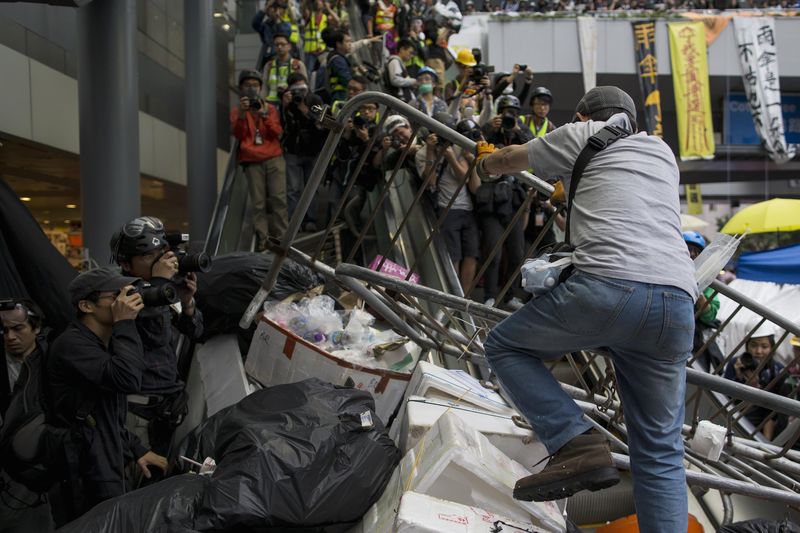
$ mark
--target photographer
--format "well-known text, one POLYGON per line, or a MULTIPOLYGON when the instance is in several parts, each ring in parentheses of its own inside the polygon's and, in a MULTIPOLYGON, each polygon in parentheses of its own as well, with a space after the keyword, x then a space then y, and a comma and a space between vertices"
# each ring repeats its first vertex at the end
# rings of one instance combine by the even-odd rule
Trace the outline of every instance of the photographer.
POLYGON ((426 65, 437 71, 438 91, 439 95, 444 91, 445 73, 453 61, 448 46, 450 36, 459 31, 462 17, 457 5, 452 0, 445 4, 435 0, 424 0, 422 12, 425 38, 426 58, 426 65))
POLYGON ((146 445, 163 454, 167 453, 174 428, 182 421, 187 401, 183 383, 179 376, 176 350, 178 338, 173 327, 193 341, 202 334, 202 315, 196 307, 194 298, 197 288, 197 278, 194 272, 184 273, 180 282, 176 277, 179 273, 179 259, 170 248, 163 224, 158 218, 145 216, 134 219, 124 225, 113 236, 110 243, 113 260, 121 266, 123 274, 141 279, 133 284, 146 296, 153 294, 156 301, 151 302, 145 297, 146 306, 139 311, 135 324, 143 346, 145 368, 142 374, 140 389, 128 398, 129 410, 128 425, 146 445), (170 304, 175 302, 175 296, 180 297, 180 312, 174 311, 170 304))
POLYGON ((463 93, 471 78, 472 74, 473 68, 478 64, 472 52, 465 48, 459 51, 455 60, 455 64, 458 72, 455 78, 445 85, 444 98, 447 103, 451 104, 453 100, 463 93))
POLYGON ((504 94, 518 95, 519 100, 524 101, 531 89, 533 81, 533 71, 526 64, 515 64, 510 74, 499 74, 494 83, 493 94, 494 98, 497 99, 504 94))
MULTIPOLYGON (((337 205, 342 193, 353 176, 360 160, 368 146, 370 140, 376 133, 377 129, 378 107, 373 103, 364 103, 359 111, 345 126, 342 140, 337 148, 337 171, 335 175, 331 202, 333 206, 337 205)), ((348 201, 342 214, 348 228, 354 235, 358 235, 361 230, 359 218, 368 194, 381 182, 383 175, 381 169, 383 143, 380 138, 373 145, 356 180, 348 201)))
MULTIPOLYGON (((322 98, 310 93, 306 78, 302 74, 296 73, 289 76, 288 80, 289 88, 282 94, 282 116, 283 132, 282 143, 286 165, 287 187, 287 197, 289 216, 292 216, 313 169, 316 159, 322 148, 326 137, 310 115, 310 109, 316 105, 323 105, 322 98)), ((304 217, 303 230, 311 232, 317 231, 317 203, 316 195, 304 217)))
POLYGON ((533 138, 532 134, 525 126, 519 118, 520 106, 519 99, 512 95, 503 95, 497 101, 497 108, 498 114, 487 124, 483 128, 483 134, 486 141, 492 144, 507 146, 524 144, 533 138))
MULTIPOLYGON (((475 213, 481 232, 482 258, 488 258, 517 211, 525 203, 526 193, 525 187, 512 176, 503 176, 499 179, 491 182, 481 182, 474 192, 475 213)), ((495 254, 484 275, 484 297, 486 305, 493 306, 504 302, 497 302, 501 287, 509 277, 516 274, 515 270, 522 262, 524 250, 524 229, 527 223, 528 213, 526 212, 511 229, 500 250, 495 254), (505 255, 508 272, 506 276, 501 276, 502 255, 505 255)), ((476 142, 483 140, 480 126, 472 120, 465 120, 458 123, 456 128, 458 132, 476 142)), ((507 294, 509 307, 513 309, 522 305, 522 290, 516 284, 507 294)))
POLYGON ((288 6, 283 0, 267 0, 262 9, 257 11, 252 19, 251 26, 261 38, 262 46, 257 66, 257 70, 262 70, 263 65, 275 55, 274 40, 274 36, 279 33, 288 36, 292 34, 292 28, 290 24, 284 20, 288 6))
POLYGON ((168 464, 164 457, 153 452, 125 427, 126 395, 138 393, 143 387, 143 375, 148 372, 147 363, 135 321, 143 308, 142 296, 133 289, 138 280, 123 276, 109 268, 100 268, 80 274, 69 284, 69 294, 78 316, 53 343, 48 355, 47 370, 55 425, 71 430, 76 434, 78 479, 69 479, 75 490, 75 518, 99 502, 127 493, 124 475, 125 465, 134 461, 145 478, 151 478, 150 465, 164 470, 168 464))
MULTIPOLYGON (((470 193, 475 193, 480 185, 480 181, 474 172, 469 172, 469 157, 459 148, 440 138, 434 133, 428 133, 425 137, 425 145, 415 154, 415 162, 419 173, 423 180, 432 172, 434 176, 430 182, 430 188, 437 192, 437 207, 441 210, 447 207, 455 194, 455 200, 445 216, 441 229, 448 251, 464 290, 471 284, 476 272, 477 257, 479 256, 479 234, 470 193)), ((433 118, 455 130, 455 125, 450 115, 446 113, 437 113, 433 118)))
POLYGON ((238 109, 231 110, 230 121, 233 134, 239 142, 237 159, 247 177, 252 213, 252 222, 256 236, 256 251, 265 251, 268 237, 280 238, 288 227, 288 216, 286 198, 286 186, 285 165, 279 140, 282 130, 278 109, 267 102, 261 97, 261 75, 258 71, 244 70, 239 75, 240 104, 238 109))
POLYGON ((303 46, 305 65, 308 72, 312 72, 318 68, 319 62, 318 58, 321 53, 325 51, 326 46, 322 38, 322 33, 328 25, 328 15, 325 13, 330 9, 325 0, 311 0, 303 10, 303 25, 304 29, 303 38, 303 46))

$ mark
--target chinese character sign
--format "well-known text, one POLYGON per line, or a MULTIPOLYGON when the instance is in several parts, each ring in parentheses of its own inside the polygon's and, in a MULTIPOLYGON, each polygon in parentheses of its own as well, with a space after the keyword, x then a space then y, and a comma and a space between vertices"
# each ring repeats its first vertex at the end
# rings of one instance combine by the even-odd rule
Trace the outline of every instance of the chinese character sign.
POLYGON ((655 42, 655 21, 633 22, 634 44, 640 89, 644 101, 645 121, 648 134, 662 137, 663 133, 660 95, 657 77, 658 73, 655 42))
POLYGON ((703 23, 698 22, 669 23, 670 51, 679 141, 679 151, 681 160, 701 159, 713 159, 715 150, 710 101, 706 40, 703 23))
POLYGON ((778 163, 783 163, 793 158, 796 150, 795 145, 788 145, 785 136, 778 71, 778 67, 774 28, 774 19, 770 17, 734 17, 734 32, 748 104, 755 129, 771 159, 778 163))

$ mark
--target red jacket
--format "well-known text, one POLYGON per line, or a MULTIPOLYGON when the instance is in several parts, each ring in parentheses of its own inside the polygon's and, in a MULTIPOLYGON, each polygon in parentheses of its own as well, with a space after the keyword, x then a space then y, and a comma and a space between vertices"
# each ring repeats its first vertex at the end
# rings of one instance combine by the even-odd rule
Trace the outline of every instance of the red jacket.
POLYGON ((246 112, 242 117, 238 108, 231 111, 230 118, 231 128, 234 135, 240 143, 238 157, 239 163, 250 163, 263 161, 283 155, 279 139, 282 132, 278 108, 267 103, 267 113, 265 117, 258 113, 246 112), (260 146, 255 144, 255 136, 257 128, 260 132, 263 142, 260 146))

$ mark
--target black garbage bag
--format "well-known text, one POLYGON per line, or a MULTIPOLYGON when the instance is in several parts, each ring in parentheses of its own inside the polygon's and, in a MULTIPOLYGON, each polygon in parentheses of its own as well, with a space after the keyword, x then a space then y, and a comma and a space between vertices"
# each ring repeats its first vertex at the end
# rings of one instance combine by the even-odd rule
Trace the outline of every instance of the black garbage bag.
POLYGON ((202 461, 207 455, 216 459, 217 467, 204 494, 195 518, 195 527, 199 530, 273 531, 287 529, 309 531, 345 531, 357 522, 382 493, 401 456, 375 412, 374 400, 368 392, 334 386, 317 379, 309 379, 298 383, 276 386, 258 391, 208 419, 184 440, 177 453, 202 461))
POLYGON ((755 519, 744 521, 722 526, 717 533, 800 533, 800 526, 792 522, 787 519, 782 521, 763 519, 755 519))
POLYGON ((195 531, 193 524, 195 509, 209 481, 209 477, 190 474, 186 474, 167 479, 116 498, 100 503, 82 516, 59 529, 58 533, 138 533, 142 532, 165 533, 186 533, 195 531))
MULTIPOLYGON (((216 257, 213 261, 213 267, 208 273, 198 273, 197 305, 204 315, 205 338, 221 333, 230 333, 236 331, 240 319, 253 297, 260 287, 273 261, 273 255, 269 253, 237 252, 216 257)), ((270 294, 269 299, 282 300, 296 292, 305 292, 323 283, 324 279, 312 270, 287 258, 283 263, 274 287, 270 294)))

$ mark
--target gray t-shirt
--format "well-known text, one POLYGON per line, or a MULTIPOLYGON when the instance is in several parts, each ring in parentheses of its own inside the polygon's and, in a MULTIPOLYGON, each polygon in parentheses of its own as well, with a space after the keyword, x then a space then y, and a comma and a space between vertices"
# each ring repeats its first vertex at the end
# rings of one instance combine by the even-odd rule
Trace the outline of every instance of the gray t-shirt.
MULTIPOLYGON (((451 167, 443 156, 440 161, 443 168, 435 168, 434 172, 440 173, 437 182, 437 187, 439 191, 438 198, 438 205, 441 207, 446 207, 455 192, 463 181, 456 178, 451 167)), ((473 209, 472 200, 466 184, 464 184, 450 209, 470 211, 473 209)), ((416 167, 421 177, 425 178, 424 171, 427 159, 436 160, 436 155, 432 153, 430 158, 427 154, 427 145, 425 145, 415 154, 415 161, 416 167)), ((454 147, 457 157, 461 157, 461 148, 454 147)))
MULTIPOLYGON (((678 287, 696 298, 698 294, 693 265, 682 237, 680 222, 679 193, 679 172, 673 152, 660 138, 639 133, 620 140, 595 155, 585 169, 577 190, 571 213, 571 243, 574 248, 573 263, 577 269, 592 274, 633 281, 678 287)), ((579 154, 591 136, 608 124, 629 128, 627 117, 622 113, 611 117, 607 123, 592 121, 567 124, 540 138, 528 142, 528 161, 540 177, 561 176, 567 192, 573 166, 579 154)))

